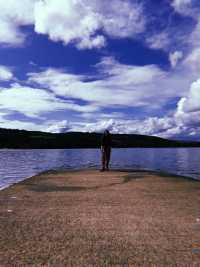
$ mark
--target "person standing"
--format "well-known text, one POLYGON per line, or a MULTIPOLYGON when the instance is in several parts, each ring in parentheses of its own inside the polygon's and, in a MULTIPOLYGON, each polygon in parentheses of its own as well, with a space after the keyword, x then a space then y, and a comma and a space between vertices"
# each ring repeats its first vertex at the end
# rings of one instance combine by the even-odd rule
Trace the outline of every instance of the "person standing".
POLYGON ((111 135, 108 130, 105 130, 102 137, 101 141, 101 145, 102 161, 102 166, 101 171, 109 170, 109 166, 111 151, 112 143, 111 139, 111 135))

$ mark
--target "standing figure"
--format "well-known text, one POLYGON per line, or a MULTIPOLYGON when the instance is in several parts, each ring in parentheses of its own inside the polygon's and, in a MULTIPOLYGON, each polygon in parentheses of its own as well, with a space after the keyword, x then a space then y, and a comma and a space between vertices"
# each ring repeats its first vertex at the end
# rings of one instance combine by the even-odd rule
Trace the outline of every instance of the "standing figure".
POLYGON ((105 130, 103 136, 102 135, 101 145, 102 161, 102 167, 101 171, 109 170, 109 166, 111 150, 112 143, 111 140, 111 136, 108 130, 105 130))

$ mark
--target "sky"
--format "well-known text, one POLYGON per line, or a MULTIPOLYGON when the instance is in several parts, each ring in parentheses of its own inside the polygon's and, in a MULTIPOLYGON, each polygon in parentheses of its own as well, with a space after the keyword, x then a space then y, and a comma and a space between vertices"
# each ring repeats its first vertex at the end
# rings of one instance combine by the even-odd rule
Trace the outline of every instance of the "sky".
POLYGON ((0 128, 20 129, 53 132, 81 131, 86 132, 101 132, 107 129, 114 133, 128 133, 153 135, 173 139, 200 140, 200 0, 62 0, 0 0, 0 128))

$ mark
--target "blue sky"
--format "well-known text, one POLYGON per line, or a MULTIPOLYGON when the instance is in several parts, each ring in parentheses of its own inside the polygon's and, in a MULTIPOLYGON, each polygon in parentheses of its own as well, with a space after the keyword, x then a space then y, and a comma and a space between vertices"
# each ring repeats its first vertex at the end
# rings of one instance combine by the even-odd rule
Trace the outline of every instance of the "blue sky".
POLYGON ((200 45, 200 3, 196 0, 112 0, 108 1, 104 0, 7 0, 0 3, 0 127, 56 132, 77 131, 101 132, 107 128, 114 133, 135 133, 153 135, 170 138, 189 139, 200 140, 200 118, 200 45))

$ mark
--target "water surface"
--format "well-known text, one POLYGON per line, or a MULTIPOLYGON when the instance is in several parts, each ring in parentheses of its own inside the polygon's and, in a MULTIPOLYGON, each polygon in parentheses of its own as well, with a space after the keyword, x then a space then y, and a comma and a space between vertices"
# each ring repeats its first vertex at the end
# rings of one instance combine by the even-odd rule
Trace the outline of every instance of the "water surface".
MULTIPOLYGON (((12 184, 43 171, 51 169, 57 169, 64 168, 69 169, 92 168, 100 168, 100 151, 97 149, 42 149, 28 150, 0 149, 0 189, 4 188, 12 184)), ((130 148, 126 149, 112 149, 111 168, 123 168, 140 169, 160 171, 187 176, 200 180, 200 148, 141 148, 130 148)))

